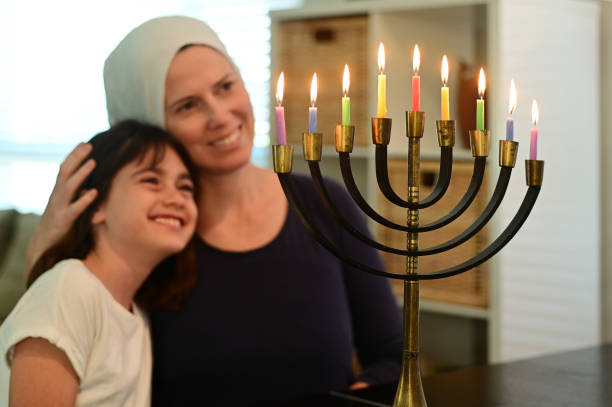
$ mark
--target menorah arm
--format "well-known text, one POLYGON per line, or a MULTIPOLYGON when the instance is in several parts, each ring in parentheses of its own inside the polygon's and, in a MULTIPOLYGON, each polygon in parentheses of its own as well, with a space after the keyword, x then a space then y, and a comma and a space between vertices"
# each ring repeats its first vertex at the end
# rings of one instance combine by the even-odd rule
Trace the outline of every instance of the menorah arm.
POLYGON ((345 230, 364 243, 372 247, 386 252, 400 255, 411 256, 418 255, 418 252, 413 252, 406 250, 398 249, 384 245, 372 239, 355 228, 343 215, 334 204, 330 197, 326 187, 317 161, 310 161, 308 162, 312 180, 319 195, 327 209, 334 215, 334 217, 345 230))
POLYGON ((514 236, 522 226, 529 215, 536 201, 541 188, 540 186, 530 186, 520 207, 513 219, 506 228, 495 241, 490 244, 487 248, 477 255, 466 261, 460 264, 450 268, 431 273, 419 275, 419 280, 427 280, 444 278, 463 273, 485 262, 501 250, 514 236))
POLYGON ((512 170, 512 167, 501 167, 497 183, 494 191, 489 202, 481 214, 465 231, 454 238, 439 245, 421 250, 419 250, 419 255, 431 255, 447 251, 465 242, 481 230, 494 214, 501 203, 503 199, 509 183, 512 170))
POLYGON ((296 199, 290 173, 279 173, 277 175, 289 204, 307 230, 315 239, 320 244, 337 257, 347 264, 371 274, 384 277, 406 279, 399 275, 374 268, 353 259, 347 256, 323 235, 314 225, 307 213, 304 209, 299 200, 296 199))
POLYGON ((433 273, 420 274, 396 274, 377 269, 355 260, 344 253, 326 238, 314 225, 300 203, 295 196, 290 173, 277 173, 278 177, 288 202, 309 232, 320 244, 337 257, 349 265, 374 275, 390 278, 410 281, 439 279, 463 273, 481 264, 494 255, 506 245, 518 231, 525 221, 534 205, 540 190, 540 186, 530 186, 523 201, 516 215, 507 227, 496 240, 478 255, 456 266, 433 273))
POLYGON ((382 225, 397 230, 416 233, 431 231, 442 227, 450 223, 461 215, 469 206, 475 197, 482 183, 486 162, 486 157, 476 157, 474 163, 474 168, 472 178, 469 186, 465 194, 459 202, 448 214, 437 220, 428 224, 414 228, 395 223, 385 218, 373 209, 362 196, 355 182, 352 172, 350 162, 350 157, 349 153, 339 152, 339 159, 341 171, 345 185, 350 195, 361 210, 373 220, 382 225))
POLYGON ((406 201, 397 195, 391 187, 388 173, 387 144, 377 144, 375 154, 376 176, 379 187, 384 196, 391 202, 401 207, 412 209, 421 209, 429 207, 438 201, 443 197, 449 186, 452 172, 453 150, 453 146, 445 146, 441 147, 441 154, 438 180, 434 189, 429 196, 417 203, 413 203, 406 201))

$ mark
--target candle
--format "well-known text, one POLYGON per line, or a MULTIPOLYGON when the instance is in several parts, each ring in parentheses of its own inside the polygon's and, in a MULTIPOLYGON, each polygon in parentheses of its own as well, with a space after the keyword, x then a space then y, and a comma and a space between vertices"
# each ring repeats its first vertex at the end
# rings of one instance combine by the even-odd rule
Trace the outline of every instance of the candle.
POLYGON ((342 87, 343 94, 342 101, 342 125, 346 125, 346 126, 350 125, 351 120, 350 115, 350 99, 348 95, 349 88, 350 84, 350 78, 349 69, 347 64, 345 64, 343 76, 342 87))
POLYGON ((420 58, 420 54, 419 50, 418 45, 415 45, 413 55, 413 68, 414 74, 412 78, 412 111, 420 111, 420 78, 419 74, 420 58))
POLYGON ((513 141, 514 125, 514 121, 512 115, 516 107, 517 103, 517 95, 514 80, 511 80, 510 88, 509 103, 509 116, 506 122, 506 140, 513 141))
POLYGON ((539 111, 537 103, 534 99, 532 105, 532 119, 534 126, 530 132, 530 160, 537 160, 537 142, 538 136, 537 123, 539 119, 539 111))
POLYGON ((384 74, 385 62, 385 53, 382 41, 379 46, 378 53, 378 66, 379 70, 378 81, 377 117, 384 118, 386 115, 387 110, 386 105, 386 75, 384 74))
POLYGON ((318 74, 314 73, 311 83, 310 94, 310 98, 311 104, 309 108, 309 118, 308 133, 316 133, 317 129, 317 109, 316 105, 317 93, 317 75, 318 74))
POLYGON ((285 125, 284 108, 282 104, 284 89, 284 74, 282 71, 278 79, 277 86, 276 97, 278 105, 275 109, 276 115, 277 130, 278 140, 278 144, 283 145, 287 145, 285 125))
POLYGON ((479 99, 477 99, 477 105, 476 128, 478 130, 485 130, 484 103, 484 94, 486 86, 486 81, 484 71, 481 67, 479 75, 478 87, 479 99))
POLYGON ((448 79, 449 70, 447 57, 448 56, 444 55, 442 61, 441 77, 442 79, 443 85, 441 89, 441 120, 450 120, 449 105, 449 89, 447 85, 448 79))

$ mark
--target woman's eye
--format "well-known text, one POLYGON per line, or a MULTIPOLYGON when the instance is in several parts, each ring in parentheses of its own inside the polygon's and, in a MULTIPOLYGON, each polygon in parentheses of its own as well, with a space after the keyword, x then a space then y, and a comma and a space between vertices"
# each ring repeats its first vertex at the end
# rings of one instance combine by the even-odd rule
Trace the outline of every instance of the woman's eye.
POLYGON ((178 111, 179 112, 187 111, 192 109, 195 105, 195 103, 191 101, 189 101, 179 106, 178 111))
POLYGON ((228 82, 225 82, 221 85, 221 89, 225 91, 229 91, 232 87, 233 86, 233 82, 231 81, 226 81, 228 82))

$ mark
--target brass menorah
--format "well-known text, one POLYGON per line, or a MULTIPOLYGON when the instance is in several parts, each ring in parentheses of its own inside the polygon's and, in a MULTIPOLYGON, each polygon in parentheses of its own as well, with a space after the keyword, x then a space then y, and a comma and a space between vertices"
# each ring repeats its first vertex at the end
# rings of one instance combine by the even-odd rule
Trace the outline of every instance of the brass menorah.
POLYGON ((420 407, 427 406, 422 386, 419 365, 419 281, 444 278, 465 272, 483 263, 500 251, 513 237, 523 225, 535 203, 542 185, 544 161, 538 160, 525 160, 526 181, 528 188, 522 203, 514 217, 502 233, 479 254, 453 267, 428 273, 418 273, 418 257, 443 253, 465 242, 482 229, 494 214, 504 198, 517 157, 518 142, 503 140, 499 141, 499 161, 500 171, 495 189, 487 205, 477 219, 459 235, 434 247, 419 249, 418 239, 420 233, 437 230, 457 219, 472 203, 482 183, 489 150, 489 130, 470 130, 470 138, 474 167, 471 181, 464 195, 451 211, 437 220, 425 225, 419 226, 419 210, 432 206, 444 196, 451 181, 455 130, 455 122, 451 120, 437 120, 438 143, 441 148, 439 178, 431 194, 419 201, 420 175, 420 141, 423 136, 425 113, 418 111, 406 112, 406 132, 408 139, 408 198, 404 200, 392 190, 388 173, 387 152, 391 131, 391 118, 372 118, 372 139, 375 146, 375 162, 377 183, 384 196, 394 204, 407 209, 407 225, 397 224, 383 217, 370 206, 360 193, 354 181, 350 162, 355 130, 354 126, 338 125, 335 130, 336 144, 342 176, 347 190, 359 208, 373 220, 386 227, 406 232, 406 250, 386 246, 373 240, 356 229, 337 209, 327 192, 319 166, 322 153, 322 133, 303 133, 303 152, 317 191, 325 205, 342 227, 364 243, 379 250, 404 256, 406 260, 406 274, 391 273, 368 266, 351 257, 350 253, 343 253, 316 228, 294 193, 291 176, 294 147, 290 145, 273 145, 273 165, 289 203, 309 231, 317 241, 341 260, 360 270, 379 276, 404 280, 404 295, 403 318, 404 323, 402 369, 393 407, 420 407))

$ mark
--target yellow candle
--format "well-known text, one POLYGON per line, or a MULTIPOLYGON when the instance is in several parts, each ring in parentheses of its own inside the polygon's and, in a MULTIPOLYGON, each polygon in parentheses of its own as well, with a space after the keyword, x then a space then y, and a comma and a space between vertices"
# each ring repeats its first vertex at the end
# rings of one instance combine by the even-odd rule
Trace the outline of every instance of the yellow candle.
POLYGON ((387 110, 386 105, 386 75, 384 74, 385 62, 385 55, 383 43, 381 42, 379 46, 378 53, 378 65, 379 69, 378 82, 377 117, 384 118, 386 115, 387 110))
POLYGON ((450 120, 449 105, 449 89, 447 85, 448 79, 448 72, 449 70, 447 56, 444 54, 442 62, 442 75, 441 73, 443 85, 441 89, 441 120, 450 120))

